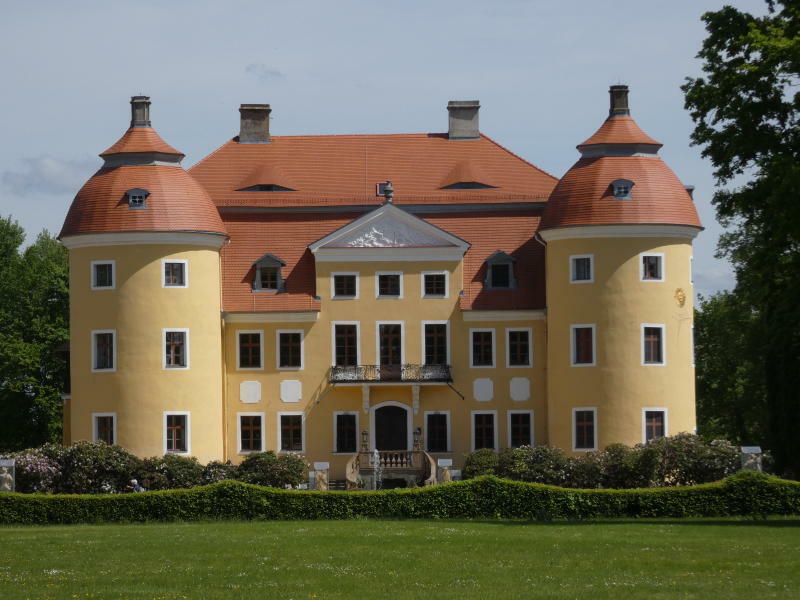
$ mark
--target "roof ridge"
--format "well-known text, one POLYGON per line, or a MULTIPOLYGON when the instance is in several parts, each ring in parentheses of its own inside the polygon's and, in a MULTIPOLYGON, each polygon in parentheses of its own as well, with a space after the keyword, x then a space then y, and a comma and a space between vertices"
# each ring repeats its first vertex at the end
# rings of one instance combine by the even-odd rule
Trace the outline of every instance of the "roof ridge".
POLYGON ((480 133, 481 138, 485 139, 507 153, 518 159, 542 173, 558 182, 559 178, 553 175, 510 150, 487 135, 483 133, 480 133))

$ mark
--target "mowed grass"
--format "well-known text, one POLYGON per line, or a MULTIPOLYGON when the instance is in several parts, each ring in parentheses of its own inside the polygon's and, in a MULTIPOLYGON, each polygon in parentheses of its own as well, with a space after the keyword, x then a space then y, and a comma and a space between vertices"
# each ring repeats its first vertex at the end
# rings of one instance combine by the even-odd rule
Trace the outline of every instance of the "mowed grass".
POLYGON ((347 598, 539 598, 800 598, 800 519, 759 521, 709 520, 573 523, 525 523, 506 521, 365 521, 225 522, 171 524, 23 527, 0 527, 0 598, 104 598, 260 598, 304 599, 347 598))

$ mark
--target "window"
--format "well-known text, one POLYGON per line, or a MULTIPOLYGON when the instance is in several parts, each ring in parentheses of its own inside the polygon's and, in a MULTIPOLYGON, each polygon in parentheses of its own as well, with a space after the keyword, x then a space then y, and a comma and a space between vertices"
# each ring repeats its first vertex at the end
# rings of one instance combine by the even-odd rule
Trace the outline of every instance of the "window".
POLYGON ((403 323, 385 323, 377 322, 377 329, 378 345, 377 352, 379 359, 379 363, 382 368, 399 368, 403 361, 403 323))
POLYGON ((282 267, 286 266, 285 261, 270 253, 264 255, 252 265, 255 267, 254 290, 272 292, 280 292, 285 290, 285 282, 282 277, 281 273, 282 267))
POLYGON ((165 354, 164 355, 164 368, 169 369, 183 369, 188 368, 189 364, 188 347, 188 329, 177 329, 171 330, 163 329, 165 354))
POLYGON ((593 283, 593 255, 575 255, 570 257, 570 279, 572 283, 593 283))
POLYGON ((116 371, 116 355, 115 330, 98 330, 92 332, 92 371, 116 371))
POLYGON ((497 445, 495 421, 496 411, 472 411, 472 423, 473 427, 472 436, 472 451, 484 448, 491 448, 497 450, 497 445))
POLYGON ((577 451, 581 450, 590 451, 596 450, 596 428, 595 424, 596 418, 596 408, 573 408, 573 450, 577 451))
POLYGON ((486 261, 486 277, 484 281, 484 286, 488 289, 516 289, 516 281, 513 268, 515 259, 511 256, 502 251, 498 250, 491 255, 486 261))
POLYGON ((450 451, 450 416, 449 412, 443 411, 425 412, 425 448, 427 452, 438 453, 446 453, 450 451))
POLYGON ((470 363, 472 367, 494 367, 494 329, 470 329, 471 344, 470 345, 470 363))
POLYGON ((353 323, 345 324, 334 324, 334 354, 336 366, 354 366, 358 365, 358 325, 353 323))
POLYGON ((423 348, 424 365, 445 365, 449 363, 448 325, 447 322, 441 322, 431 323, 423 322, 424 333, 423 338, 424 350, 423 348))
POLYGON ((259 288, 265 290, 277 290, 279 287, 279 283, 280 279, 279 270, 277 267, 265 267, 260 267, 259 274, 260 274, 259 281, 259 288))
POLYGON ((190 453, 189 434, 189 412, 165 412, 164 431, 164 453, 190 453))
POLYGON ((263 424, 263 413, 238 413, 239 427, 238 435, 239 441, 239 453, 259 452, 263 451, 264 447, 263 424))
POLYGON ((402 298, 402 273, 377 273, 377 291, 376 296, 380 298, 402 298))
POLYGON ((532 366, 531 340, 531 329, 527 328, 511 328, 506 329, 507 339, 507 367, 528 367, 532 366))
POLYGON ((93 413, 93 441, 102 441, 110 445, 114 445, 117 439, 116 432, 116 413, 93 413))
POLYGON ((666 409, 660 408, 643 408, 643 442, 646 443, 656 439, 665 437, 667 434, 667 413, 666 409))
POLYGON ((533 411, 508 411, 508 443, 511 448, 522 446, 533 446, 533 411))
POLYGON ((280 450, 288 452, 304 452, 303 429, 304 424, 302 413, 279 413, 279 430, 280 450))
POLYGON ((622 200, 628 200, 632 199, 632 190, 635 183, 626 179, 617 179, 611 183, 612 192, 615 199, 622 200))
POLYGON ((358 446, 358 412, 336 412, 334 415, 334 452, 339 453, 353 453, 357 452, 358 446))
POLYGON ((423 280, 422 289, 422 296, 429 298, 445 298, 448 296, 447 289, 447 272, 423 272, 422 276, 423 280))
POLYGON ((304 335, 302 330, 278 330, 276 334, 278 338, 278 363, 277 367, 280 369, 302 369, 303 365, 303 343, 304 335))
POLYGON ((643 345, 642 352, 642 361, 644 365, 665 365, 664 344, 664 325, 644 324, 642 327, 642 341, 643 345))
POLYGON ((571 362, 572 366, 595 366, 595 338, 594 333, 595 329, 595 325, 571 325, 571 362))
POLYGON ((115 261, 110 260, 106 261, 91 261, 91 289, 95 290, 108 289, 115 289, 115 261))
POLYGON ((164 274, 163 287, 179 287, 183 288, 188 287, 187 260, 172 259, 163 261, 164 274))
POLYGON ((641 281, 664 281, 663 264, 663 254, 641 254, 641 281))
POLYGON ((127 200, 129 209, 146 209, 146 200, 150 193, 147 190, 139 188, 134 188, 126 191, 127 200))
POLYGON ((337 299, 351 299, 358 298, 358 273, 332 273, 332 290, 331 297, 337 299))
POLYGON ((248 330, 244 331, 237 331, 237 367, 239 370, 248 369, 263 369, 263 331, 259 330, 248 330))

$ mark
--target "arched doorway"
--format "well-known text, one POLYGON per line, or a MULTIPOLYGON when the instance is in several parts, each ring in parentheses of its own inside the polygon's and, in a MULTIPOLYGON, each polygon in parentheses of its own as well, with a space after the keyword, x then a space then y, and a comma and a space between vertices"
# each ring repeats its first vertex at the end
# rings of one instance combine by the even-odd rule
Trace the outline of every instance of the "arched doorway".
POLYGON ((380 450, 410 450, 409 442, 410 428, 409 422, 410 414, 408 407, 399 403, 388 402, 373 408, 372 423, 374 447, 380 450))

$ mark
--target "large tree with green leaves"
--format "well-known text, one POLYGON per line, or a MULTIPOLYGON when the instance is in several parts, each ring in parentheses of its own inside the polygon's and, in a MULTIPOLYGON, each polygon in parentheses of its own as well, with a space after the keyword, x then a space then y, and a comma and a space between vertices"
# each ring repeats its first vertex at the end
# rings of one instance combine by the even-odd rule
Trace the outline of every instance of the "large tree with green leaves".
POLYGON ((10 218, 0 219, 0 450, 11 450, 38 445, 47 441, 61 441, 62 395, 67 380, 68 304, 68 268, 67 253, 63 246, 44 230, 33 244, 22 250, 25 237, 23 229, 10 218))
POLYGON ((714 166, 718 189, 713 198, 719 220, 727 228, 718 249, 731 260, 737 275, 736 295, 755 316, 759 335, 753 347, 763 371, 768 412, 767 439, 780 470, 800 477, 800 354, 800 162, 800 2, 767 0, 766 14, 758 16, 728 6, 703 16, 708 35, 698 56, 703 62, 704 76, 687 80, 683 88, 688 109, 695 123, 692 141, 703 147, 703 154, 714 166))

